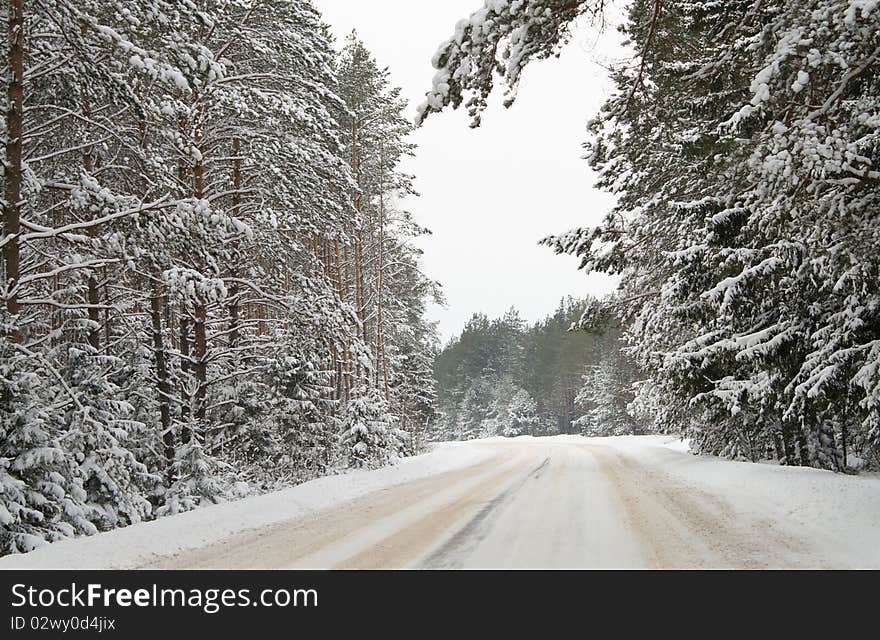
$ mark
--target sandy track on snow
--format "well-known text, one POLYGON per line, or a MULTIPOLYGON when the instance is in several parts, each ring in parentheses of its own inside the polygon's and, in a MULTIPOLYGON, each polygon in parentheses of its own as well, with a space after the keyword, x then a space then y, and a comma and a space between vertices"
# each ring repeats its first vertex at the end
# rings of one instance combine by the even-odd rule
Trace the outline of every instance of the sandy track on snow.
POLYGON ((488 460, 461 470, 437 474, 423 479, 387 488, 310 516, 235 535, 211 546, 157 559, 141 568, 164 569, 188 568, 271 569, 294 568, 369 568, 400 567, 415 559, 440 536, 469 517, 531 462, 533 452, 505 448, 488 460))

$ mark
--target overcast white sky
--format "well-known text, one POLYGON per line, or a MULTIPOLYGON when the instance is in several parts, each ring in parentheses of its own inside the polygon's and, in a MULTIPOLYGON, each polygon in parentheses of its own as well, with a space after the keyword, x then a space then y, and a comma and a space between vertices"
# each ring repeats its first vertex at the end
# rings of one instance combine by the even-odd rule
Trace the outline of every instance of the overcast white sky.
MULTIPOLYGON (((555 255, 549 248, 537 245, 539 238, 576 227, 597 224, 614 202, 611 197, 592 188, 594 177, 582 157, 586 121, 596 113, 611 87, 602 63, 623 56, 613 28, 600 36, 585 27, 559 58, 534 63, 525 71, 515 106, 505 111, 498 100, 484 115, 480 129, 470 129, 465 111, 435 113, 414 136, 418 155, 403 168, 416 176, 417 197, 403 203, 434 234, 420 240, 426 274, 442 283, 448 307, 431 309, 444 341, 459 331, 474 312, 481 311, 497 317, 513 304, 531 322, 552 313, 563 295, 603 294, 613 289, 613 281, 602 274, 586 274, 576 269, 576 258, 555 255)), ((452 34, 455 23, 483 5, 480 0, 314 0, 340 40, 354 28, 410 102, 410 116, 422 100, 435 72, 429 63, 439 44, 452 34)))

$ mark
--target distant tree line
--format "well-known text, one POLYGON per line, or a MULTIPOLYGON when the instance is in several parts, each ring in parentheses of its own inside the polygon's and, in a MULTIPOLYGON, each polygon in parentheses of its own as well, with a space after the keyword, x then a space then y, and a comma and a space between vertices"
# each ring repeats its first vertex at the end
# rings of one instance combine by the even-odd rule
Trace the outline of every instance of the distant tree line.
POLYGON ((467 439, 496 436, 543 435, 580 433, 594 435, 639 433, 643 426, 628 412, 638 375, 635 367, 624 351, 619 329, 609 325, 596 332, 573 332, 568 330, 586 311, 588 300, 563 299, 553 315, 529 325, 513 307, 500 318, 492 319, 478 313, 469 320, 461 334, 450 341, 436 358, 434 368, 440 416, 431 430, 432 439, 467 439))

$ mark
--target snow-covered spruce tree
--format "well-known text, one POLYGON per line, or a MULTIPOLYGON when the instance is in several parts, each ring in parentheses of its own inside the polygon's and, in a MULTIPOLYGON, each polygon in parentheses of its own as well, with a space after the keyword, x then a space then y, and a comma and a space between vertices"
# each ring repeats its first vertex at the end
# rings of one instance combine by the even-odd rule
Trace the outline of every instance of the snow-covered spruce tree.
POLYGON ((430 232, 413 222, 409 212, 394 209, 390 211, 383 255, 387 266, 387 283, 383 287, 383 317, 387 324, 385 339, 385 347, 390 376, 389 383, 392 410, 399 418, 399 428, 410 434, 414 450, 423 444, 425 432, 435 418, 436 388, 432 369, 438 341, 436 326, 426 320, 428 302, 443 303, 439 285, 424 275, 419 264, 420 250, 414 246, 411 239, 430 232))
POLYGON ((487 405, 484 409, 479 432, 480 438, 499 436, 511 437, 519 435, 533 435, 541 432, 539 427, 540 419, 537 413, 537 405, 528 392, 516 384, 510 375, 505 375, 487 381, 490 396, 487 405))
POLYGON ((156 509, 156 514, 160 516, 171 515, 191 510, 201 505, 219 502, 225 498, 225 488, 219 478, 221 463, 213 456, 205 452, 200 431, 196 422, 191 422, 185 431, 175 452, 175 458, 170 467, 172 482, 164 495, 164 504, 156 509))
MULTIPOLYGON (((640 92, 625 111, 624 94, 608 110, 608 124, 593 125, 599 139, 594 147, 594 164, 606 170, 605 179, 623 194, 617 214, 631 222, 622 236, 619 223, 596 232, 595 240, 612 240, 631 266, 625 295, 636 302, 628 307, 641 354, 667 353, 652 369, 664 390, 665 406, 690 416, 683 426, 702 451, 750 459, 775 457, 785 462, 843 469, 848 427, 860 414, 850 396, 855 389, 840 358, 856 358, 852 376, 860 369, 858 338, 848 330, 832 331, 824 319, 847 313, 846 296, 834 295, 846 271, 870 269, 871 257, 848 248, 845 268, 834 273, 841 246, 833 237, 843 219, 855 224, 864 201, 846 211, 840 208, 838 178, 827 168, 788 160, 788 154, 805 146, 810 156, 810 135, 788 140, 793 147, 775 150, 766 143, 811 116, 816 96, 832 94, 839 85, 831 79, 800 107, 806 70, 822 66, 816 47, 799 41, 817 27, 804 24, 803 6, 772 2, 759 10, 748 4, 719 7, 671 5, 660 20, 649 73, 654 87, 639 109, 640 92), (676 165, 659 197, 653 185, 664 160, 664 139, 670 154, 681 148, 689 162, 676 165), (650 236, 654 245, 669 247, 649 272, 630 249, 650 236), (680 53, 672 32, 685 26, 701 55, 680 53), (639 135, 603 133, 620 120, 647 125, 639 135), (697 110, 683 101, 682 83, 702 99, 697 110), (740 54, 735 43, 752 38, 755 44, 740 54), (775 111, 764 104, 778 99, 786 105, 775 111), (638 295, 658 290, 659 302, 638 295), (828 376, 817 388, 819 370, 828 376), (821 225, 833 217, 835 230, 821 225), (842 351, 829 346, 844 340, 842 351), (643 145, 654 134, 650 150, 643 145)), ((858 42, 867 25, 845 28, 849 15, 841 3, 813 3, 835 25, 819 39, 831 38, 831 52, 839 49, 836 39, 858 42)), ((844 147, 851 133, 838 127, 844 147)), ((862 64, 857 47, 846 55, 852 56, 862 64)))
POLYGON ((63 363, 59 371, 72 400, 63 414, 64 433, 61 437, 63 448, 70 453, 78 465, 78 472, 85 491, 85 505, 89 518, 101 531, 138 522, 150 516, 152 508, 147 498, 160 480, 132 453, 146 426, 133 419, 133 406, 128 403, 114 380, 114 371, 119 371, 123 364, 118 358, 97 352, 88 343, 86 335, 92 328, 73 313, 59 327, 56 346, 48 350, 46 357, 55 362, 63 363))
POLYGON ((342 442, 350 466, 372 468, 389 464, 403 455, 410 446, 408 442, 408 434, 396 427, 396 418, 389 410, 381 391, 375 387, 361 386, 354 388, 347 404, 343 422, 342 442))
POLYGON ((612 357, 603 357, 598 364, 590 367, 583 377, 583 385, 576 398, 576 405, 585 413, 574 421, 574 425, 585 435, 599 436, 614 435, 629 435, 642 433, 640 426, 628 407, 635 399, 633 385, 636 381, 629 378, 620 367, 621 362, 612 357))
MULTIPOLYGON (((180 411, 172 428, 175 438, 174 452, 169 469, 169 486, 165 496, 165 504, 156 511, 158 515, 173 514, 222 499, 223 487, 217 477, 218 470, 223 466, 210 449, 214 434, 208 414, 208 388, 207 359, 209 355, 207 327, 200 327, 201 322, 207 323, 207 310, 214 307, 225 297, 226 289, 219 275, 219 266, 211 268, 173 267, 163 273, 163 290, 168 291, 169 301, 176 302, 180 314, 197 320, 193 329, 192 356, 181 350, 179 358, 181 369, 178 376, 181 401, 180 411)), ((212 213, 204 200, 182 203, 178 211, 182 218, 194 221, 197 229, 205 230, 212 229, 217 233, 201 237, 207 244, 200 247, 207 250, 200 256, 212 258, 218 254, 208 247, 220 245, 227 231, 236 229, 236 225, 231 221, 226 225, 217 213, 212 213), (214 219, 216 227, 201 226, 201 222, 209 217, 214 219)), ((199 257, 199 252, 194 251, 192 255, 198 265, 206 265, 199 257)), ((189 340, 187 335, 180 335, 181 344, 189 340)))
POLYGON ((540 419, 537 413, 537 405, 526 390, 518 388, 510 398, 507 410, 507 417, 500 434, 507 437, 540 433, 539 427, 540 419))
POLYGON ((276 423, 257 433, 273 434, 277 439, 277 459, 262 455, 260 462, 265 464, 273 461, 276 466, 267 475, 281 474, 289 479, 299 481, 319 476, 331 468, 336 461, 337 449, 337 436, 340 426, 328 399, 329 383, 329 372, 320 370, 314 363, 294 352, 273 364, 270 374, 276 376, 271 386, 276 395, 270 415, 276 423))
POLYGON ((46 384, 46 364, 40 361, 40 356, 21 344, 17 324, 11 323, 6 315, 0 340, 0 379, 2 398, 0 405, 0 536, 0 554, 28 552, 46 542, 77 534, 88 534, 97 531, 85 506, 86 495, 77 463, 63 445, 62 410, 75 400, 69 395, 58 399, 53 392, 58 386, 46 384))
MULTIPOLYGON (((684 430, 699 451, 750 459, 773 457, 785 463, 844 469, 848 455, 877 462, 877 353, 875 225, 869 220, 876 203, 876 88, 878 15, 875 4, 834 0, 704 3, 649 0, 632 2, 624 29, 636 56, 614 74, 619 89, 591 125, 590 157, 604 187, 618 194, 618 205, 598 229, 576 231, 548 240, 558 250, 582 256, 584 268, 623 274, 616 312, 625 321, 638 363, 650 376, 650 394, 657 402, 656 427, 684 430)), ((564 40, 565 28, 548 31, 556 20, 538 14, 541 1, 518 3, 487 3, 487 9, 464 24, 434 59, 440 71, 422 114, 460 103, 463 90, 477 95, 470 103, 478 112, 492 86, 493 65, 514 88, 525 60, 551 50, 564 40), (496 52, 513 51, 514 64, 496 63, 496 52)))
POLYGON ((509 405, 515 387, 510 376, 499 377, 491 376, 483 379, 483 385, 489 394, 485 405, 478 408, 482 416, 479 425, 478 438, 484 438, 499 436, 509 425, 509 405))
MULTIPOLYGON (((339 436, 343 433, 340 401, 335 398, 329 359, 334 351, 338 352, 344 340, 344 329, 352 320, 351 314, 341 314, 339 298, 327 294, 324 284, 319 282, 310 290, 306 283, 315 282, 305 277, 299 294, 291 305, 288 328, 274 334, 275 353, 265 359, 266 368, 260 379, 269 393, 265 409, 260 416, 237 434, 225 453, 246 474, 261 484, 306 480, 327 472, 345 463, 339 436)), ((366 361, 366 355, 360 352, 359 357, 366 361)))
POLYGON ((607 324, 613 320, 604 314, 597 317, 595 311, 608 304, 606 300, 598 300, 586 307, 581 321, 591 320, 590 325, 596 333, 592 358, 582 377, 583 383, 575 399, 575 404, 580 415, 573 423, 584 435, 637 435, 643 433, 646 427, 644 413, 640 405, 633 405, 643 377, 628 354, 629 349, 624 345, 619 327, 607 324))

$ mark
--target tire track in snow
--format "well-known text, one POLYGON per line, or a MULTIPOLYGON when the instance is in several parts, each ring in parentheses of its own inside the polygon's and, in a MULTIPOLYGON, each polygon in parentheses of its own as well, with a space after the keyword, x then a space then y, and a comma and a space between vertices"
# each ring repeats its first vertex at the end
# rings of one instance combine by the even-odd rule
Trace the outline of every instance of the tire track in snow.
POLYGON ((523 473, 523 461, 490 477, 436 509, 427 512, 425 516, 363 551, 337 564, 334 568, 371 569, 406 566, 423 556, 451 533, 454 538, 462 525, 466 528, 483 513, 492 512, 492 505, 503 503, 511 495, 537 470, 527 471, 526 477, 516 484, 515 479, 523 473))
POLYGON ((545 457, 542 462, 517 483, 509 487, 483 507, 470 521, 439 548, 434 551, 418 564, 418 568, 445 569, 461 568, 465 560, 486 536, 492 528, 493 521, 503 507, 510 503, 516 494, 528 482, 538 480, 547 469, 550 462, 550 457, 545 457))

